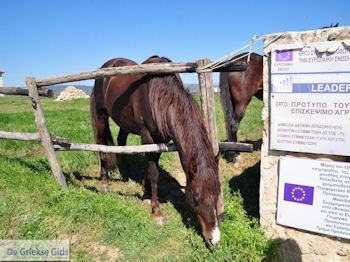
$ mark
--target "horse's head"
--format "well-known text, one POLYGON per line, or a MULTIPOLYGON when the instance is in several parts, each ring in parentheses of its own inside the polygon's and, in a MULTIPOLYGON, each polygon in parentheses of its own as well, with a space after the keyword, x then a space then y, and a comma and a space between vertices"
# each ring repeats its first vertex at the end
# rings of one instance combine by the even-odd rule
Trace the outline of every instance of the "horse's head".
POLYGON ((188 170, 188 180, 186 190, 186 201, 194 211, 196 214, 201 227, 204 238, 209 248, 212 250, 218 247, 221 239, 221 233, 219 227, 219 222, 217 208, 217 204, 221 186, 220 184, 218 170, 218 163, 219 155, 216 157, 212 157, 215 159, 211 163, 205 162, 197 163, 195 159, 191 159, 188 170))

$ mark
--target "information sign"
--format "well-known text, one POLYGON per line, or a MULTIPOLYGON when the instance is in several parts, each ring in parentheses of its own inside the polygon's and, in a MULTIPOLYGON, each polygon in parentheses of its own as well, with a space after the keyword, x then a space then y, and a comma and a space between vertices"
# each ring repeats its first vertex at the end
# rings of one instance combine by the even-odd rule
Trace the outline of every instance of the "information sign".
POLYGON ((325 161, 286 157, 281 157, 279 168, 278 202, 277 209, 277 223, 282 225, 324 234, 350 239, 350 163, 341 162, 325 161))
POLYGON ((290 151, 340 155, 350 155, 350 50, 347 42, 341 41, 328 41, 330 42, 313 43, 303 48, 288 46, 276 46, 271 59, 271 124, 270 149, 290 151))

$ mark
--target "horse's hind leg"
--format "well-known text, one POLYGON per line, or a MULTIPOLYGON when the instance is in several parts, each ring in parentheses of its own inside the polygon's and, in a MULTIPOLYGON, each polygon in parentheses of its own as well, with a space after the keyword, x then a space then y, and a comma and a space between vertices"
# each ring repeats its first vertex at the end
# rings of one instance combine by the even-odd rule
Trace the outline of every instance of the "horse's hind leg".
MULTIPOLYGON (((95 140, 96 144, 107 145, 113 145, 113 141, 110 130, 108 120, 108 116, 106 115, 102 115, 104 116, 98 116, 97 118, 96 125, 96 129, 95 140)), ((100 174, 101 178, 101 185, 102 183, 101 190, 103 192, 109 192, 108 177, 107 167, 116 167, 116 159, 114 154, 107 154, 100 152, 99 153, 101 168, 100 174)))
MULTIPOLYGON (((119 170, 122 176, 124 182, 128 181, 129 177, 129 170, 126 156, 123 154, 119 154, 118 157, 118 164, 119 170)), ((120 129, 117 140, 118 142, 118 146, 124 146, 126 145, 128 133, 122 129, 120 129)))
MULTIPOLYGON (((232 132, 229 138, 229 141, 236 142, 238 141, 237 136, 238 129, 241 121, 245 113, 245 111, 249 103, 249 101, 242 101, 238 103, 232 103, 234 104, 233 117, 230 122, 232 132)), ((239 152, 229 151, 225 154, 225 156, 229 162, 235 163, 238 160, 236 159, 239 154, 239 152)))
POLYGON ((240 123, 243 118, 248 105, 251 100, 251 99, 242 101, 235 106, 233 121, 232 125, 233 125, 232 127, 234 131, 233 134, 233 138, 236 143, 237 141, 237 133, 240 123))
POLYGON ((240 118, 235 115, 237 114, 234 114, 234 117, 232 119, 230 123, 232 130, 231 138, 233 142, 237 142, 238 141, 237 136, 238 129, 240 122, 240 120, 236 120, 240 118))

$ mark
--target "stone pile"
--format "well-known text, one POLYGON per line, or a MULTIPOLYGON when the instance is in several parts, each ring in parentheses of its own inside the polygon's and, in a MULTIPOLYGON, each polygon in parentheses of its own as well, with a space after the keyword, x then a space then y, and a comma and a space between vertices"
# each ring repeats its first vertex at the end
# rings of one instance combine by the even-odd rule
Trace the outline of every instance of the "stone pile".
POLYGON ((89 98, 89 96, 82 90, 78 89, 73 86, 68 86, 65 90, 61 92, 59 96, 54 100, 57 101, 67 101, 79 98, 89 98))

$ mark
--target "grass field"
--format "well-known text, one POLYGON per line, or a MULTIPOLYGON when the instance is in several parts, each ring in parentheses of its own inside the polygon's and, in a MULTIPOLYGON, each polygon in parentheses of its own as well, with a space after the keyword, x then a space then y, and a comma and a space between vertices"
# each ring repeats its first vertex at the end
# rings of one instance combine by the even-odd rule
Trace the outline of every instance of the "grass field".
MULTIPOLYGON (((227 164, 225 160, 220 159, 220 167, 224 178, 223 183, 225 206, 225 222, 221 223, 222 239, 219 250, 211 252, 206 248, 197 220, 184 204, 184 194, 181 188, 185 180, 177 153, 163 153, 160 160, 161 171, 160 190, 161 209, 167 220, 166 226, 160 227, 154 226, 151 220, 151 207, 141 201, 142 192, 138 177, 142 176, 145 170, 144 157, 139 155, 127 157, 135 180, 123 183, 118 170, 111 173, 111 187, 113 192, 106 194, 100 193, 99 164, 96 154, 89 152, 58 152, 58 158, 69 185, 69 191, 63 191, 56 185, 40 142, 25 142, 9 140, 0 140, 0 239, 71 239, 71 261, 270 261, 276 258, 276 243, 264 236, 258 222, 258 195, 259 191, 260 151, 243 154, 237 165, 227 164), (164 192, 164 184, 168 188, 171 183, 171 194, 164 192)), ((42 99, 48 127, 51 133, 66 138, 75 143, 94 143, 89 116, 89 101, 83 99, 66 102, 56 102, 51 99, 42 99)), ((0 97, 0 131, 36 132, 33 112, 28 98, 8 97, 0 97)), ((262 130, 261 111, 262 103, 254 98, 242 122, 238 135, 240 141, 260 141, 262 130)), ((220 142, 226 139, 223 116, 218 97, 216 97, 217 121, 220 142)), ((140 144, 140 137, 129 135, 128 145, 140 144)), ((113 124, 112 134, 116 137, 118 128, 113 124)))

